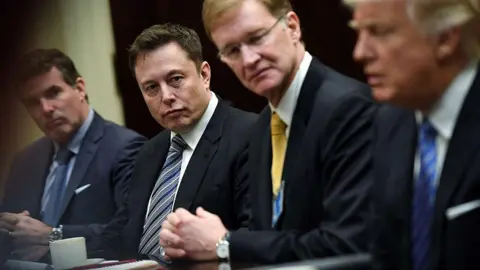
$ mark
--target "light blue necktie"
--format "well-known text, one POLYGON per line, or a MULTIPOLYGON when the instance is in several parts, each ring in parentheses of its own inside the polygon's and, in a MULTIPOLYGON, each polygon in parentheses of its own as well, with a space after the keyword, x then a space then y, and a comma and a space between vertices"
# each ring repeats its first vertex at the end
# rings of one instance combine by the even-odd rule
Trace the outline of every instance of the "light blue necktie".
POLYGON ((182 156, 183 150, 188 146, 180 135, 176 135, 172 139, 169 151, 160 175, 154 187, 151 200, 150 207, 140 244, 139 249, 139 254, 159 255, 160 246, 158 237, 161 227, 161 225, 167 216, 173 209, 173 203, 180 176, 182 156))
POLYGON ((418 147, 420 155, 420 169, 418 178, 415 182, 414 188, 412 216, 412 254, 413 270, 424 270, 428 269, 429 254, 430 248, 430 234, 433 215, 436 188, 435 185, 437 159, 436 140, 437 132, 426 117, 423 122, 419 127, 418 147))
POLYGON ((58 163, 55 169, 53 182, 47 192, 48 192, 46 204, 43 212, 42 219, 44 223, 53 227, 57 226, 60 218, 59 213, 62 203, 67 176, 69 162, 73 154, 69 149, 65 148, 61 148, 57 153, 54 160, 58 163))

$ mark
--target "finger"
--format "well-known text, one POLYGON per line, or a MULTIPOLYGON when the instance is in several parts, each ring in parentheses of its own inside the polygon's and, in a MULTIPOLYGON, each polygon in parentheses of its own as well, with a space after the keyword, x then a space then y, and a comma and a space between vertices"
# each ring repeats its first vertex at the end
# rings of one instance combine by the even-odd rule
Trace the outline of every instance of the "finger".
POLYGON ((31 261, 36 261, 43 257, 48 251, 48 247, 44 246, 29 246, 18 249, 14 249, 14 253, 20 260, 31 261))
POLYGON ((183 240, 177 235, 168 230, 164 229, 162 229, 159 234, 159 237, 162 241, 163 239, 163 245, 160 246, 163 246, 179 247, 183 246, 183 240))
POLYGON ((166 220, 162 223, 162 227, 160 228, 168 230, 174 233, 176 233, 177 229, 176 227, 171 224, 168 220, 166 220))
POLYGON ((186 223, 192 220, 194 220, 198 218, 193 214, 187 210, 186 210, 182 208, 177 210, 176 213, 180 219, 181 219, 182 223, 186 223))
POLYGON ((6 230, 9 231, 13 231, 15 228, 15 224, 13 224, 9 222, 3 221, 5 220, 0 220, 0 229, 6 230))
POLYGON ((0 221, 2 221, 6 223, 10 223, 10 224, 14 225, 18 222, 19 218, 19 216, 15 214, 9 213, 3 213, 1 214, 0 215, 0 221))
POLYGON ((167 248, 164 248, 165 252, 165 255, 172 259, 177 258, 182 258, 186 256, 186 252, 184 250, 180 249, 173 248, 169 247, 165 247, 167 248))
POLYGON ((12 231, 10 234, 10 235, 13 239, 14 246, 18 246, 35 244, 39 244, 35 237, 28 235, 26 232, 22 231, 12 231))
POLYGON ((167 247, 169 246, 169 242, 166 242, 168 241, 162 239, 160 235, 160 239, 159 244, 161 247, 167 247))
POLYGON ((166 220, 173 226, 176 227, 180 226, 180 225, 182 221, 180 217, 175 213, 172 213, 168 215, 166 220))
POLYGON ((196 210, 196 215, 201 218, 212 218, 217 217, 216 215, 209 212, 205 210, 201 207, 198 207, 196 210))
POLYGON ((30 216, 30 214, 28 210, 25 210, 21 212, 20 215, 29 216, 30 216))

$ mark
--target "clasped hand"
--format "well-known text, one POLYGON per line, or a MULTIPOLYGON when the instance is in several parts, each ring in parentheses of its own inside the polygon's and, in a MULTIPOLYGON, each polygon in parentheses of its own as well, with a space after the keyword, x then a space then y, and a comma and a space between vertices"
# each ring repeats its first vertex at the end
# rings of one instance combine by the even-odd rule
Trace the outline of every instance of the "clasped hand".
POLYGON ((160 244, 164 249, 167 259, 183 258, 187 258, 195 260, 214 260, 216 257, 216 243, 228 232, 218 216, 207 211, 200 207, 196 211, 196 216, 182 208, 177 209, 176 211, 168 215, 166 219, 162 224, 162 228, 159 235, 160 239, 160 244))
POLYGON ((20 213, 0 213, 0 230, 10 235, 13 240, 14 250, 12 253, 22 260, 37 260, 44 256, 48 251, 48 243, 49 245, 48 237, 53 228, 31 217, 29 211, 24 211, 20 213))

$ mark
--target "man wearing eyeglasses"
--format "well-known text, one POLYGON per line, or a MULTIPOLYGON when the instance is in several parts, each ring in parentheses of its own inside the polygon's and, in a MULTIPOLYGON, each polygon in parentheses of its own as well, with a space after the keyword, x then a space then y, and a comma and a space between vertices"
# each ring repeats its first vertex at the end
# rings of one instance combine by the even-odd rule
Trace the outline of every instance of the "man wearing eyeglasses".
POLYGON ((228 232, 216 216, 199 208, 195 216, 180 208, 169 216, 160 233, 160 244, 171 258, 186 257, 199 260, 216 258, 265 263, 276 263, 362 252, 366 250, 368 241, 366 221, 369 216, 369 189, 372 177, 371 168, 372 119, 375 108, 370 96, 368 87, 327 67, 308 53, 302 41, 299 19, 287 0, 205 0, 203 7, 203 21, 208 35, 218 48, 221 60, 229 66, 244 85, 253 92, 268 99, 269 105, 262 111, 253 131, 249 152, 249 174, 252 217, 249 230, 243 230, 228 232))

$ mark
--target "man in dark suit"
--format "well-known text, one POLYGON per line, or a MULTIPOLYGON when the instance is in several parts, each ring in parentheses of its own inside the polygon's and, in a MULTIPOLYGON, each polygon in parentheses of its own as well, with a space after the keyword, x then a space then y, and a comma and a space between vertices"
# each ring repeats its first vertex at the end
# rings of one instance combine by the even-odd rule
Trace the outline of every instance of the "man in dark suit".
POLYGON ((70 58, 56 49, 38 49, 27 54, 19 66, 19 97, 30 115, 45 135, 21 151, 14 160, 6 183, 5 196, 0 206, 0 228, 9 231, 15 247, 14 257, 27 260, 36 260, 44 256, 48 250, 49 241, 73 237, 85 237, 88 242, 94 235, 99 235, 112 218, 125 198, 135 156, 146 139, 132 131, 105 120, 92 109, 88 102, 84 79, 79 74, 70 58))
POLYGON ((130 48, 130 64, 142 94, 153 117, 165 129, 147 143, 136 159, 136 165, 133 173, 129 199, 123 211, 105 232, 101 246, 92 249, 107 249, 107 257, 133 258, 139 254, 160 256, 162 252, 158 242, 158 234, 163 220, 172 210, 180 207, 193 211, 200 206, 218 215, 228 228, 236 229, 247 224, 249 215, 246 197, 247 185, 241 172, 246 163, 246 134, 256 119, 256 115, 232 108, 210 91, 210 66, 202 57, 202 47, 196 31, 183 26, 173 24, 154 25, 141 33, 130 48))
POLYGON ((203 10, 203 19, 207 33, 219 49, 220 59, 228 65, 247 88, 268 99, 269 105, 261 113, 250 138, 248 168, 251 202, 253 215, 249 230, 229 231, 213 214, 199 209, 196 217, 179 209, 169 217, 160 234, 161 242, 170 257, 189 257, 195 259, 226 259, 272 263, 355 253, 365 251, 368 241, 366 224, 369 210, 368 192, 371 179, 371 130, 374 108, 367 86, 340 74, 325 66, 307 52, 301 39, 300 24, 288 1, 235 1, 205 0, 203 10))
POLYGON ((396 1, 363 1, 355 6, 353 26, 358 29, 359 37, 354 54, 355 59, 364 64, 364 69, 377 100, 390 103, 380 110, 376 124, 375 181, 373 192, 375 210, 373 248, 377 269, 472 269, 477 267, 480 250, 480 234, 478 230, 480 223, 480 117, 478 106, 480 99, 479 51, 480 45, 480 6, 469 5, 467 1, 396 1))

